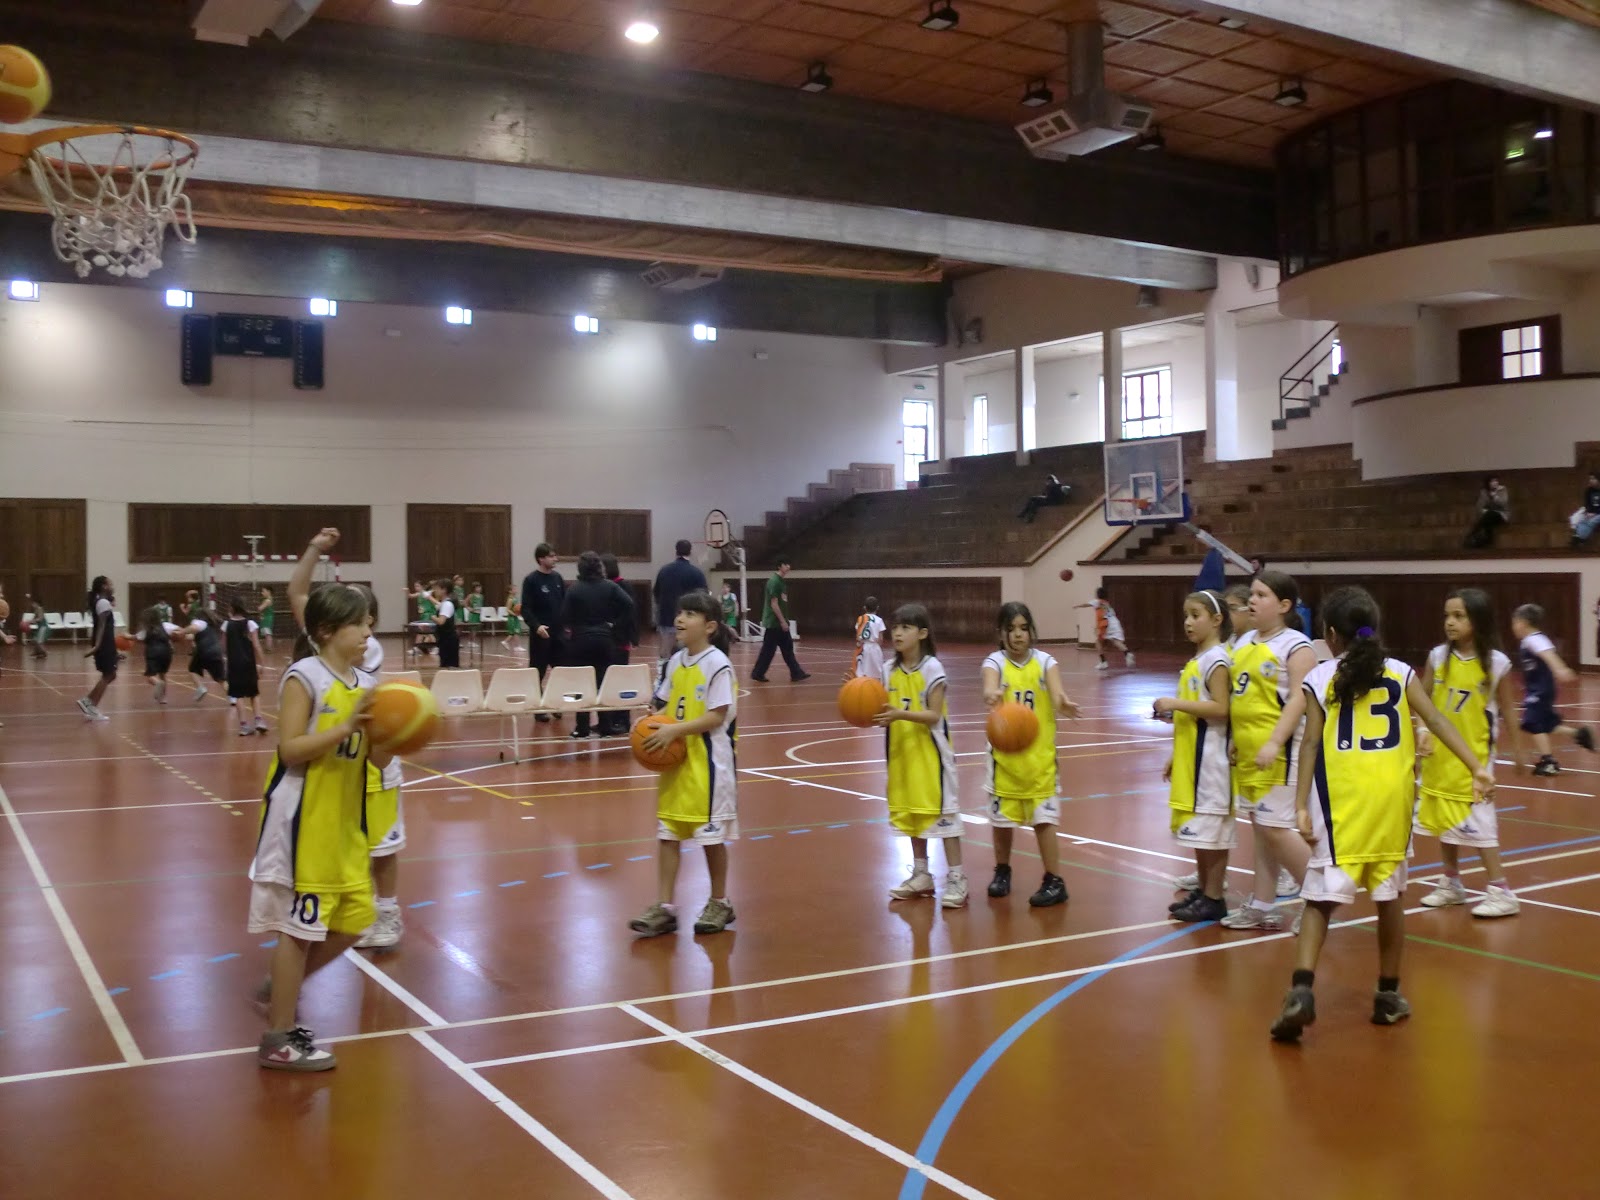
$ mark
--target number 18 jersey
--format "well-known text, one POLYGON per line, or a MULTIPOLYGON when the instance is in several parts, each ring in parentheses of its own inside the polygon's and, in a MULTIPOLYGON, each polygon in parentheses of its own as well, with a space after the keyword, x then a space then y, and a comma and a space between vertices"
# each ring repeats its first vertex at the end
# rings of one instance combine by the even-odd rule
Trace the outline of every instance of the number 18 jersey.
POLYGON ((1406 689, 1413 675, 1411 668, 1396 659, 1385 659, 1383 676, 1375 687, 1347 706, 1335 700, 1332 684, 1342 658, 1320 664, 1307 675, 1303 686, 1310 700, 1326 714, 1319 756, 1315 763, 1315 803, 1319 805, 1327 843, 1313 855, 1338 865, 1403 860, 1409 852, 1415 787, 1413 727, 1406 689))
POLYGON ((1033 710, 1039 721, 1039 733, 1028 747, 1018 752, 1005 753, 990 749, 986 789, 989 794, 1006 799, 1037 801, 1056 797, 1059 787, 1056 742, 1057 721, 1046 673, 1057 664, 1053 656, 1032 648, 1025 662, 1019 665, 1003 651, 994 652, 983 662, 983 670, 993 669, 998 674, 1003 691, 1002 701, 1019 703, 1033 710))

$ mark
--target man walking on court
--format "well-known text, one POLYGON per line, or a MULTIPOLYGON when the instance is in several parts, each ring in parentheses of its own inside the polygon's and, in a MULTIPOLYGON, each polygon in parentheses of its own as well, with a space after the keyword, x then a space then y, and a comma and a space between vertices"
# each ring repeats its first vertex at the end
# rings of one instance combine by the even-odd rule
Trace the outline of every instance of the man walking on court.
MULTIPOLYGON (((549 543, 540 543, 535 550, 537 568, 523 579, 521 597, 522 619, 526 624, 529 635, 529 665, 539 670, 541 685, 545 682, 550 668, 562 662, 563 631, 558 623, 564 597, 565 581, 555 569, 556 551, 549 543)), ((539 713, 535 719, 540 723, 549 723, 550 714, 539 713)))
POLYGON ((780 651, 790 671, 792 682, 799 682, 811 677, 796 660, 789 620, 786 578, 791 568, 789 562, 783 561, 768 581, 765 589, 762 612, 763 644, 750 678, 756 682, 766 682, 766 673, 775 654, 780 651))
POLYGON ((693 545, 687 540, 679 539, 675 545, 675 559, 659 569, 652 589, 657 608, 658 660, 664 662, 671 657, 676 648, 675 623, 678 603, 682 596, 697 590, 709 590, 705 574, 689 558, 693 545))

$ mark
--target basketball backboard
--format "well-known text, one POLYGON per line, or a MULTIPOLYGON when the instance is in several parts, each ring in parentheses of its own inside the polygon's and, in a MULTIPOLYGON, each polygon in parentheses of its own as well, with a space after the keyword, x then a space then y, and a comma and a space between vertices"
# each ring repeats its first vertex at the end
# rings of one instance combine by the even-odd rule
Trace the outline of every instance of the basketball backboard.
POLYGON ((1105 478, 1105 519, 1108 525, 1164 524, 1186 520, 1189 514, 1183 488, 1184 481, 1181 437, 1166 437, 1107 443, 1104 448, 1105 478))

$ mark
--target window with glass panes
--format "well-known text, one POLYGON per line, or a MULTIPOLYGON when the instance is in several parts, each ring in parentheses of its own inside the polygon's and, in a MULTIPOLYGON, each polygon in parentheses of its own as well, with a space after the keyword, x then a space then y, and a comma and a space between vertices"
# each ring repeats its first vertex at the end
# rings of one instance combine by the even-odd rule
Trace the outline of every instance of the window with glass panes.
POLYGON ((989 432, 988 399, 986 393, 973 397, 972 438, 974 455, 986 455, 989 451, 989 432))
POLYGON ((927 400, 907 398, 903 400, 902 420, 903 432, 904 479, 908 484, 919 479, 922 464, 932 459, 931 427, 933 422, 933 403, 927 400))
POLYGON ((1505 328, 1501 333, 1501 378, 1506 379, 1536 377, 1544 374, 1540 324, 1505 328))
POLYGON ((1125 373, 1123 379, 1122 440, 1169 435, 1173 432, 1171 367, 1164 366, 1142 371, 1125 373))

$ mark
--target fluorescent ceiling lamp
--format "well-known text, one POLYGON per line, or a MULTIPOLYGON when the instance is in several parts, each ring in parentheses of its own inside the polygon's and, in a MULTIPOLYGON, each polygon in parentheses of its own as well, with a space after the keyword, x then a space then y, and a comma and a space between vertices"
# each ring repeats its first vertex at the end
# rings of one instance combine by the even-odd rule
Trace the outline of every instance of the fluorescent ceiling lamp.
POLYGON ((308 303, 311 315, 321 317, 331 317, 337 315, 337 301, 324 298, 311 298, 308 303))
POLYGON ((445 318, 448 323, 454 325, 472 325, 472 309, 458 306, 448 306, 445 310, 445 318))
POLYGON ((1280 89, 1273 99, 1273 103, 1283 107, 1296 107, 1306 104, 1308 97, 1301 80, 1294 79, 1280 83, 1280 89))
POLYGON ((400 6, 413 7, 421 4, 423 0, 392 0, 393 3, 400 6))
POLYGON ((922 28, 934 31, 946 31, 959 25, 959 15, 952 4, 938 0, 930 0, 928 14, 920 23, 922 28))
POLYGON ((640 45, 649 44, 656 40, 659 35, 659 28, 654 23, 644 20, 638 20, 629 24, 623 34, 629 40, 640 45))
POLYGON ((717 327, 701 323, 696 323, 691 330, 695 340, 703 342, 715 342, 717 338, 717 327))
POLYGON ((175 308, 193 308, 193 296, 191 292, 180 289, 167 289, 165 293, 165 302, 168 307, 175 308))
POLYGON ((1235 30, 1242 29, 1246 23, 1244 19, 1236 16, 1227 16, 1219 19, 1218 24, 1223 28, 1231 30, 1235 30))
POLYGON ((826 68, 825 63, 815 62, 808 66, 806 79, 800 86, 800 90, 810 93, 820 93, 828 91, 832 87, 833 81, 826 68))
POLYGON ((1548 128, 1543 128, 1534 132, 1533 138, 1537 140, 1546 140, 1553 138, 1553 130, 1548 128))
POLYGON ((1052 91, 1044 79, 1037 79, 1029 83, 1020 102, 1022 106, 1031 107, 1040 107, 1050 104, 1054 99, 1052 91))
POLYGON ((581 334, 597 334, 599 330, 599 322, 598 318, 582 314, 574 315, 573 322, 575 331, 581 334))
POLYGON ((8 288, 9 299, 21 301, 38 301, 40 294, 40 286, 37 282, 26 280, 10 280, 8 288))

